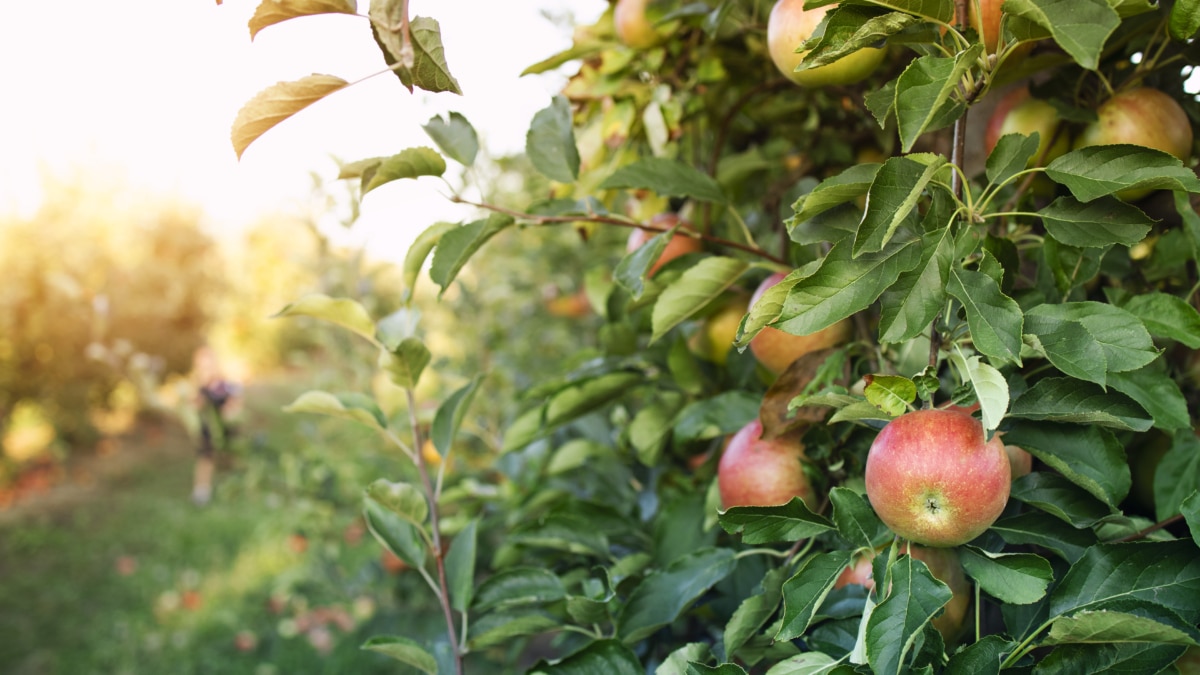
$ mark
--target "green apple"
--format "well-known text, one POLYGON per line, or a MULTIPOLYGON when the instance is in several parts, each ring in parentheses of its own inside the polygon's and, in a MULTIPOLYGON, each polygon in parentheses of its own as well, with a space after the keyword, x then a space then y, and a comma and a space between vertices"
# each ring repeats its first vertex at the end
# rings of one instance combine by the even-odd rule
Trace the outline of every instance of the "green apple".
POLYGON ((798 72, 794 71, 807 52, 795 52, 796 48, 810 37, 827 13, 835 6, 828 5, 808 10, 804 9, 805 0, 780 0, 773 8, 768 19, 767 35, 769 52, 774 63, 783 74, 797 84, 815 87, 856 83, 866 78, 878 67, 884 57, 884 49, 870 47, 861 49, 827 65, 798 72))
POLYGON ((996 107, 985 129, 985 144, 987 153, 991 153, 1001 137, 1014 133, 1028 136, 1035 132, 1039 134, 1039 144, 1036 154, 1027 162, 1027 167, 1033 167, 1039 157, 1044 159, 1038 166, 1043 166, 1070 150, 1070 142, 1065 130, 1058 131, 1062 121, 1054 107, 1045 101, 1031 97, 1027 89, 1022 87, 1007 94, 996 107))

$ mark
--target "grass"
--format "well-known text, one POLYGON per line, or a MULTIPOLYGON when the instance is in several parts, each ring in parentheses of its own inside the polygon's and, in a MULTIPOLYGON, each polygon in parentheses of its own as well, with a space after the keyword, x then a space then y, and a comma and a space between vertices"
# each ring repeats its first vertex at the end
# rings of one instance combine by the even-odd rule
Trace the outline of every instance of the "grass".
POLYGON ((158 445, 141 434, 123 440, 121 454, 131 458, 124 470, 104 477, 69 500, 26 504, 0 524, 0 672, 13 675, 162 674, 292 674, 408 672, 400 663, 359 648, 372 635, 435 633, 439 621, 427 619, 433 599, 416 574, 387 575, 379 563, 380 547, 359 529, 357 495, 371 478, 397 471, 371 434, 343 421, 280 416, 274 411, 295 393, 287 384, 256 390, 237 468, 222 473, 215 502, 201 509, 189 502, 192 456, 188 439, 173 429, 158 445))

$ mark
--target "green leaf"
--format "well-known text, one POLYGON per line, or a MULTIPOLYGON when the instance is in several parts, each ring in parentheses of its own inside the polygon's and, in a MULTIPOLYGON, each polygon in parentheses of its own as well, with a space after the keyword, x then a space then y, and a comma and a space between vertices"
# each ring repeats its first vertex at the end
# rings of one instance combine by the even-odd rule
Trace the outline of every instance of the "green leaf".
POLYGON ((511 216, 493 213, 484 220, 478 220, 447 231, 442 234, 435 251, 430 271, 430 278, 441 287, 440 297, 452 282, 469 259, 492 237, 515 223, 511 216))
POLYGON ((825 29, 820 36, 815 36, 803 45, 808 52, 795 70, 802 71, 830 64, 863 48, 873 47, 884 39, 901 32, 919 20, 915 17, 901 12, 881 13, 879 9, 854 5, 837 5, 825 17, 825 29))
MULTIPOLYGON (((417 643, 407 638, 396 636, 376 636, 369 639, 362 645, 361 649, 377 652, 406 664, 430 675, 438 675, 438 668, 436 659, 425 649, 417 643)), ((266 0, 266 4, 275 0, 266 0)))
POLYGON ((1133 296, 1122 308, 1139 318, 1152 335, 1177 341, 1192 349, 1200 349, 1200 313, 1183 298, 1159 292, 1151 292, 1133 296))
POLYGON ((719 523, 725 531, 731 534, 741 533, 743 543, 756 545, 760 544, 799 541, 833 529, 834 525, 824 518, 811 512, 799 497, 793 497, 789 503, 776 506, 742 506, 732 507, 719 515, 719 523))
POLYGON ((1021 364, 1020 356, 1023 315, 1020 308, 1014 300, 1003 293, 996 281, 984 273, 953 267, 949 270, 947 292, 963 304, 974 345, 977 350, 997 362, 1021 364))
POLYGON ((408 148, 393 156, 383 159, 372 173, 364 174, 363 195, 384 184, 401 179, 413 179, 425 176, 440 176, 446 172, 446 162, 439 153, 431 148, 421 147, 408 148))
POLYGON ((617 619, 618 633, 625 643, 638 642, 674 620, 707 590, 730 574, 737 564, 733 551, 726 549, 704 549, 680 558, 664 569, 649 574, 631 593, 617 619))
POLYGON ((667 245, 675 235, 681 224, 681 222, 667 230, 654 235, 643 244, 621 258, 613 272, 613 278, 616 283, 628 290, 635 300, 641 298, 644 291, 645 279, 651 267, 659 260, 667 245))
POLYGON ((449 112, 445 120, 440 116, 434 116, 422 127, 443 153, 466 167, 472 165, 478 153, 479 145, 477 134, 474 128, 464 116, 456 112, 449 112))
POLYGON ((842 204, 849 202, 867 193, 882 164, 868 163, 851 166, 840 173, 824 180, 809 193, 800 197, 793 205, 795 215, 787 221, 789 231, 813 217, 842 204))
POLYGON ((900 274, 915 267, 920 258, 920 249, 911 242, 894 242, 878 253, 866 253, 856 258, 852 257, 850 244, 844 241, 834 245, 813 274, 798 281, 789 291, 781 313, 773 327, 795 335, 808 335, 827 327, 868 307, 897 280, 900 274))
POLYGON ((509 534, 509 543, 538 548, 543 548, 598 557, 608 556, 609 545, 607 537, 580 517, 564 515, 552 515, 539 522, 530 523, 519 527, 509 534))
POLYGON ((1063 675, 1080 672, 1079 669, 1083 663, 1087 673, 1127 673, 1131 675, 1139 675, 1145 673, 1162 673, 1186 651, 1183 646, 1148 643, 1121 643, 1117 644, 1073 644, 1057 647, 1038 663, 1038 675, 1063 675))
POLYGON ((762 398, 744 391, 732 390, 690 404, 681 411, 673 429, 674 438, 677 443, 686 443, 698 440, 705 440, 725 436, 736 432, 758 416, 762 398))
POLYGON ((652 315, 653 332, 651 342, 658 340, 670 330, 706 306, 734 284, 750 265, 747 261, 735 258, 712 256, 703 259, 685 272, 662 292, 655 304, 652 315))
POLYGON ((578 177, 580 162, 580 158, 573 130, 573 118, 569 102, 563 95, 553 97, 551 105, 535 114, 526 137, 526 152, 535 168, 546 177, 559 182, 568 183, 572 182, 578 177))
POLYGON ((537 634, 561 629, 562 620, 539 609, 518 609, 510 611, 499 611, 486 614, 481 618, 473 620, 470 625, 470 646, 475 649, 482 649, 511 642, 514 637, 537 634))
POLYGON ((890 120, 894 119, 895 101, 895 94, 898 78, 885 83, 877 89, 864 94, 864 103, 878 123, 881 129, 887 128, 890 120))
POLYGON ((417 487, 407 483, 386 481, 386 479, 377 479, 366 490, 367 497, 419 528, 424 527, 429 514, 428 503, 423 493, 417 487))
POLYGON ((870 375, 866 377, 867 384, 864 393, 867 401, 892 417, 897 417, 908 410, 910 405, 916 398, 917 391, 915 383, 910 379, 898 376, 878 375, 870 375))
POLYGON ((1116 244, 1131 246, 1141 241, 1151 229, 1155 221, 1137 208, 1110 196, 1098 198, 1087 203, 1082 203, 1071 197, 1061 197, 1038 212, 1048 232, 1059 242, 1072 246, 1101 248, 1116 244))
POLYGON ((256 37, 257 33, 267 27, 295 18, 329 13, 356 14, 357 9, 355 0, 263 0, 256 9, 248 24, 252 41, 256 37))
POLYGON ((874 608, 867 623, 866 640, 868 661, 873 671, 882 675, 896 675, 902 672, 906 657, 925 626, 941 608, 951 600, 953 594, 947 585, 933 577, 924 563, 906 555, 901 557, 891 568, 893 584, 888 596, 874 608))
POLYGON ((1082 67, 1089 70, 1096 70, 1106 41, 1120 23, 1120 18, 1116 11, 1104 0, 1005 0, 1003 11, 1031 21, 1050 32, 1056 43, 1082 67))
POLYGON ((283 408, 284 413, 312 413, 352 420, 376 429, 386 428, 386 418, 372 399, 361 394, 353 393, 336 394, 315 390, 301 394, 294 402, 283 408))
POLYGON ((843 487, 835 487, 830 492, 829 496, 833 509, 833 521, 840 535, 857 548, 873 548, 892 538, 892 534, 878 517, 862 495, 843 487))
POLYGON ((655 670, 654 675, 687 675, 690 663, 709 661, 712 657, 711 650, 708 644, 700 642, 694 642, 685 645, 671 652, 655 670))
POLYGON ((396 0, 372 0, 369 12, 372 32, 388 66, 393 70, 404 86, 412 92, 414 86, 435 93, 444 91, 462 95, 460 85, 450 72, 446 61, 438 21, 427 17, 413 16, 409 24, 410 41, 405 42, 402 28, 402 15, 407 4, 396 0))
POLYGON ((454 537, 451 547, 445 557, 445 567, 450 598, 452 608, 461 613, 465 613, 474 600, 478 519, 473 519, 454 537))
POLYGON ((963 647, 951 656, 944 672, 948 675, 1000 675, 1000 666, 1005 657, 1017 647, 1016 643, 1006 639, 999 635, 989 635, 976 642, 963 647))
POLYGON ((356 301, 346 298, 334 298, 321 294, 310 294, 286 306, 274 316, 278 318, 298 316, 305 316, 324 320, 347 329, 363 337, 374 344, 378 344, 375 337, 375 325, 366 310, 356 301))
POLYGON ((774 615, 782 599, 782 586, 789 571, 787 567, 780 567, 767 572, 762 579, 760 592, 746 598, 735 611, 726 625, 723 634, 724 653, 727 659, 735 656, 740 648, 759 632, 768 619, 774 615))
POLYGON ((878 253, 889 243, 898 228, 915 208, 924 189, 947 162, 941 157, 930 163, 919 162, 907 157, 892 157, 885 161, 876 174, 868 192, 866 210, 854 240, 853 256, 857 258, 864 253, 878 253))
MULTIPOLYGON (((824 653, 812 651, 790 657, 774 665, 767 671, 766 675, 843 675, 839 668, 848 668, 848 666, 841 666, 842 659, 836 660, 824 653)), ((852 669, 845 672, 854 672, 852 669)))
POLYGON ((1154 473, 1154 497, 1157 519, 1161 521, 1171 517, 1180 512, 1182 502, 1194 491, 1200 488, 1200 438, 1186 429, 1177 432, 1174 436, 1172 445, 1159 463, 1154 473))
POLYGON ((994 553, 972 546, 965 546, 959 549, 959 558, 966 573, 978 583, 981 589, 1002 602, 1014 604, 1032 604, 1045 596, 1048 586, 1054 579, 1053 569, 1048 561, 1037 555, 1025 553, 994 553))
POLYGON ((953 0, 872 0, 871 4, 903 12, 942 23, 950 23, 954 20, 955 12, 953 0))
MULTIPOLYGON (((1047 175, 1055 181, 1068 187, 1073 196, 1082 203, 1127 189, 1146 190, 1164 189, 1200 193, 1200 179, 1178 159, 1164 152, 1136 145, 1105 145, 1087 147, 1072 151, 1052 161, 1046 168, 1047 175)), ((1008 0, 1008 2, 1028 2, 1031 0, 1008 0)), ((1071 4, 1066 0, 1056 0, 1065 4, 1071 4)), ((1086 0, 1092 2, 1102 0, 1086 0)))
POLYGON ((1106 392, 1096 385, 1069 378, 1045 378, 1025 392, 1013 402, 1009 415, 1016 418, 1080 424, 1090 424, 1135 431, 1147 431, 1154 423, 1145 411, 1130 398, 1120 393, 1106 392))
POLYGON ((599 189, 646 189, 663 196, 690 197, 702 201, 723 202, 727 199, 719 184, 709 176, 682 162, 664 158, 643 158, 631 164, 619 168, 599 185, 599 189))
POLYGON ((832 589, 837 579, 850 563, 853 551, 843 550, 836 550, 811 556, 805 559, 792 577, 785 582, 782 587, 784 610, 780 627, 773 639, 778 640, 791 640, 806 634, 816 612, 832 589))
POLYGON ((567 597, 566 590, 558 576, 542 568, 520 567, 500 571, 481 583, 476 591, 473 608, 479 611, 485 611, 493 609, 505 609, 520 605, 541 604, 558 601, 567 597))
POLYGON ((261 91, 248 101, 239 111, 231 129, 231 142, 239 159, 252 143, 273 127, 327 96, 349 85, 345 79, 330 75, 313 74, 295 81, 277 83, 261 91))
POLYGON ((1112 509, 1083 489, 1058 474, 1047 472, 1034 472, 1015 480, 1012 485, 1010 495, 1011 497, 1059 518, 1077 528, 1090 527, 1112 514, 1112 509))
POLYGON ((1063 303, 1056 305, 1041 305, 1030 310, 1028 316, 1043 316, 1065 321, 1077 321, 1084 326, 1103 350, 1107 372, 1122 372, 1140 369, 1155 359, 1159 354, 1148 331, 1139 319, 1131 313, 1113 305, 1092 301, 1063 303))
POLYGON ((398 557, 411 567, 423 567, 426 551, 421 529, 368 496, 364 500, 364 509, 363 513, 368 529, 379 543, 398 557))
POLYGON ((793 271, 778 283, 768 288, 749 309, 746 317, 742 320, 734 346, 739 348, 744 347, 765 327, 776 321, 782 313, 785 302, 791 288, 800 280, 811 274, 811 271, 801 268, 793 271))
POLYGON ((974 355, 966 357, 956 348, 948 357, 962 375, 963 380, 970 383, 975 392, 980 408, 983 426, 986 432, 990 432, 998 427, 1008 409, 1010 396, 1008 384, 1002 373, 995 368, 981 361, 979 357, 974 355))
POLYGON ((710 666, 700 663, 693 662, 688 664, 687 675, 747 675, 746 671, 736 664, 730 663, 724 663, 717 666, 710 666))
POLYGON ((1200 3, 1196 0, 1178 0, 1172 5, 1169 17, 1168 30, 1171 37, 1176 41, 1185 42, 1195 35, 1200 28, 1200 3))
POLYGON ((1002 537, 1007 543, 1015 545, 1027 544, 1040 546, 1056 554, 1068 562, 1073 564, 1081 558, 1089 547, 1097 543, 1097 538, 1091 530, 1082 530, 1076 529, 1056 518, 1042 513, 1030 512, 1019 515, 1003 518, 995 522, 989 529, 1002 537))
POLYGON ((449 453, 467 410, 470 406, 482 380, 483 375, 478 375, 466 385, 454 392, 439 406, 432 425, 430 437, 439 453, 443 457, 449 453))
POLYGON ((444 222, 438 222, 425 229, 411 244, 406 254, 402 269, 404 278, 406 300, 411 300, 414 296, 416 283, 421 269, 430 253, 438 243, 445 233, 460 226, 456 223, 444 222))
POLYGON ((1184 517, 1194 542, 1200 547, 1200 492, 1193 491, 1180 505, 1180 512, 1184 517))
POLYGON ((958 109, 956 113, 951 113, 948 121, 955 119, 963 112, 961 105, 951 101, 950 96, 960 86, 962 77, 976 62, 983 49, 982 44, 975 44, 954 58, 926 55, 914 59, 897 79, 895 109, 902 151, 907 153, 911 151, 918 138, 927 130, 941 126, 946 122, 948 104, 958 109))
POLYGON ((1123 602, 1108 604, 1101 610, 1084 610, 1070 615, 1057 618, 1053 623, 1043 643, 1049 645, 1075 643, 1112 644, 1119 643, 1153 643, 1195 646, 1196 629, 1183 623, 1178 616, 1169 611, 1149 604, 1123 602), (1119 611, 1126 608, 1130 611, 1119 611))
POLYGON ((625 372, 614 372, 579 381, 557 392, 547 403, 545 422, 546 427, 555 427, 596 409, 610 402, 623 394, 632 386, 643 379, 639 373, 625 372))
POLYGON ((669 392, 660 392, 658 396, 636 414, 629 424, 629 439, 643 465, 650 467, 655 466, 662 451, 671 436, 673 422, 683 403, 683 397, 669 392))
POLYGON ((949 227, 925 233, 921 241, 921 258, 916 267, 901 274, 893 285, 881 295, 880 340, 887 343, 898 343, 906 341, 927 330, 945 303, 946 297, 946 285, 954 251, 953 239, 949 227))
POLYGON ((1180 540, 1161 542, 1145 541, 1115 544, 1100 544, 1089 549, 1078 563, 1074 564, 1051 594, 1049 609, 1052 618, 1083 610, 1102 608, 1104 603, 1115 600, 1136 599, 1159 604, 1177 613, 1188 623, 1195 623, 1200 617, 1200 606, 1194 600, 1200 596, 1200 559, 1192 542, 1180 540))
POLYGON ((1178 384, 1164 372, 1152 365, 1135 371, 1110 374, 1108 382, 1109 386, 1133 399, 1153 417, 1155 427, 1169 431, 1191 427, 1187 404, 1178 384))
POLYGON ((420 339, 413 337, 403 339, 395 349, 390 351, 381 351, 379 359, 379 368, 387 373, 392 382, 399 387, 408 389, 415 388, 424 369, 431 360, 431 354, 420 339))
POLYGON ((1031 161, 1035 158, 1039 144, 1040 136, 1038 132, 1033 132, 1029 137, 1018 133, 1008 134, 1001 137, 987 158, 986 167, 986 175, 990 186, 999 185, 1011 179, 1018 173, 1025 170, 1031 161))
POLYGON ((1097 383, 1103 386, 1107 383, 1107 360, 1103 346, 1082 323, 1063 317, 1045 305, 1032 308, 1025 316, 1025 329, 1028 335, 1034 337, 1049 361, 1060 371, 1075 378, 1097 383))
POLYGON ((1123 446, 1110 432, 1096 425, 1081 426, 1043 422, 1023 422, 1014 425, 1004 436, 1004 443, 1021 447, 1109 506, 1116 508, 1129 492, 1131 480, 1123 446))

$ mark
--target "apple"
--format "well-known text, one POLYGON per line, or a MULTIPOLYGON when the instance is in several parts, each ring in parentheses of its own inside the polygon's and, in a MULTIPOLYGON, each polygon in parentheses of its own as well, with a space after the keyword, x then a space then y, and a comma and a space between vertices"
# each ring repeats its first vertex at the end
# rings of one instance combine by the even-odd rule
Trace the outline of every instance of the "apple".
POLYGON ((1015 480, 1032 472, 1032 464, 1033 458, 1031 454, 1018 446, 1005 444, 1004 447, 1009 459, 1012 480, 1015 480))
POLYGON ((545 301, 546 310, 552 316, 564 318, 580 318, 589 314, 591 310, 590 302, 585 292, 581 289, 569 295, 559 295, 552 297, 545 301))
POLYGON ((1027 89, 1019 88, 1005 95, 994 110, 985 129, 985 151, 990 154, 1002 136, 1015 133, 1028 136, 1035 132, 1039 134, 1037 153, 1027 163, 1026 167, 1043 166, 1070 150, 1070 142, 1066 133, 1057 131, 1061 123, 1058 113, 1050 104, 1043 100, 1031 97, 1027 89), (1037 164, 1038 158, 1042 158, 1042 162, 1037 164))
MULTIPOLYGON (((1174 99, 1159 90, 1143 87, 1119 93, 1106 101, 1095 111, 1099 119, 1085 127, 1075 143, 1075 148, 1116 144, 1132 144, 1163 151, 1187 162, 1192 152, 1194 136, 1192 127, 1186 113, 1174 99)), ((1125 190, 1117 193, 1117 198, 1132 202, 1149 194, 1151 190, 1125 190)))
POLYGON ((623 44, 635 49, 647 49, 655 46, 661 42, 665 36, 655 27, 652 15, 648 15, 647 6, 650 0, 618 0, 615 7, 613 17, 615 31, 618 38, 623 44))
POLYGON ((402 572, 408 568, 407 563, 387 549, 382 549, 380 561, 383 568, 389 575, 396 575, 402 572))
POLYGON ((807 52, 795 52, 800 44, 810 38, 827 13, 837 5, 828 5, 808 10, 803 9, 805 0, 780 0, 773 8, 768 18, 767 37, 770 56, 780 71, 795 83, 805 86, 839 85, 856 83, 866 78, 878 67, 884 56, 884 49, 869 47, 847 55, 830 64, 798 72, 794 71, 807 52))
POLYGON ((707 318, 700 330, 695 333, 689 341, 689 346, 695 354, 722 367, 726 364, 729 352, 735 338, 742 319, 746 313, 748 306, 748 299, 743 295, 737 295, 728 300, 719 310, 707 318))
MULTIPOLYGON (((698 239, 676 231, 667 244, 659 258, 652 264, 647 272, 648 276, 652 276, 664 265, 674 259, 690 253, 701 251, 703 247, 702 242, 698 239)), ((669 229, 682 222, 680 229, 692 229, 690 223, 683 221, 675 214, 661 214, 651 219, 651 224, 661 229, 669 229)), ((647 241, 658 233, 636 227, 631 233, 627 242, 627 251, 632 252, 644 245, 647 241)))
MULTIPOLYGON (((968 14, 970 25, 980 37, 985 47, 986 53, 990 55, 996 54, 1000 44, 1003 0, 978 0, 978 6, 973 0, 968 3, 968 14)), ((1014 47, 1005 63, 1010 63, 1018 59, 1023 59, 1033 48, 1033 42, 1025 42, 1014 47)))
MULTIPOLYGON (((844 319, 828 327, 806 336, 797 336, 772 327, 763 328, 750 342, 749 348, 759 362, 768 370, 777 375, 785 370, 797 359, 810 352, 838 345, 848 341, 853 331, 853 323, 848 319, 844 319)), ((776 273, 766 278, 759 286, 751 298, 749 305, 752 307, 768 289, 784 279, 786 275, 782 273, 776 273)))
POLYGON ((811 507, 816 506, 814 491, 803 469, 804 447, 795 435, 789 435, 770 440, 762 440, 762 423, 756 418, 731 437, 720 458, 717 473, 722 505, 726 509, 735 506, 770 506, 786 504, 794 497, 799 497, 811 507))
POLYGON ((969 415, 950 410, 929 409, 910 412, 893 419, 879 433, 869 449, 865 470, 866 493, 877 514, 896 534, 915 543, 938 547, 953 547, 970 541, 987 529, 1000 515, 1008 500, 1012 478, 1009 459, 999 436, 987 441, 980 421, 969 415))
MULTIPOLYGON (((951 549, 922 547, 906 543, 901 548, 901 554, 906 553, 926 564, 934 577, 949 586, 953 594, 951 600, 944 606, 942 614, 932 620, 933 626, 940 632, 947 643, 951 643, 961 634, 972 597, 971 587, 955 551, 951 549)), ((874 589, 872 556, 864 555, 855 559, 842 573, 834 583, 835 589, 851 585, 862 585, 869 591, 874 589)))

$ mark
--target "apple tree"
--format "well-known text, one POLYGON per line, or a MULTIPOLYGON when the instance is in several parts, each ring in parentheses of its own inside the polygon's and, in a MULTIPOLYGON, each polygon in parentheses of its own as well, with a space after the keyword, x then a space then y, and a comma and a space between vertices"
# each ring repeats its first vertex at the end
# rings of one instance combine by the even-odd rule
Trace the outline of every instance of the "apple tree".
MULTIPOLYGON (((489 244, 521 231, 571 228, 596 263, 577 271, 583 306, 599 319, 594 339, 552 377, 528 385, 487 460, 450 479, 422 450, 428 440, 443 459, 489 384, 480 374, 445 396, 428 423, 415 391, 432 356, 419 323, 389 321, 344 298, 305 296, 282 311, 337 323, 377 348, 379 369, 407 394, 407 416, 391 420, 362 392, 309 392, 291 410, 340 416, 379 429, 415 467, 412 480, 380 480, 366 488, 364 510, 375 538, 423 575, 439 603, 446 637, 430 642, 385 635, 365 645, 428 673, 518 668, 540 673, 924 673, 1184 671, 1200 636, 1200 442, 1193 430, 1200 342, 1193 132, 1200 108, 1186 84, 1199 53, 1200 7, 1193 1, 1083 0, 864 0, 836 5, 818 0, 620 0, 593 25, 576 27, 573 47, 529 67, 529 76, 564 66, 575 74, 530 122, 525 155, 549 188, 502 204, 468 179, 479 149, 474 127, 456 112, 425 124, 433 145, 347 164, 341 172, 367 195, 395 181, 440 176, 479 216, 470 222, 431 224, 410 248, 402 270, 412 300, 424 286, 444 293, 489 244)), ((365 16, 389 72, 408 88, 461 95, 435 18, 410 16, 405 0, 372 0, 365 16)), ((350 83, 338 76, 316 75, 269 87, 245 105, 233 126, 238 154, 271 126, 350 83)), ((252 34, 299 15, 359 12, 354 0, 263 0, 250 24, 252 34)), ((531 248, 528 265, 552 267, 531 248)))

